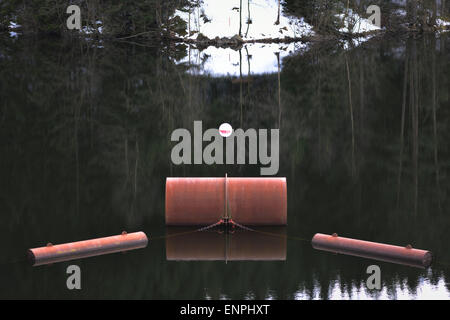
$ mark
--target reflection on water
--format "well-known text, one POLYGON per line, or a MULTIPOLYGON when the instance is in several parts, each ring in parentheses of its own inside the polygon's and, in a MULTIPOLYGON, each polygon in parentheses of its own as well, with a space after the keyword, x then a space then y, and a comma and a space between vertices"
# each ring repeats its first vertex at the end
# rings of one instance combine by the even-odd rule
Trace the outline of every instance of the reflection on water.
POLYGON ((166 254, 167 260, 182 261, 214 261, 218 260, 223 261, 265 261, 278 260, 282 261, 286 260, 286 231, 284 227, 272 227, 258 228, 252 231, 237 229, 232 232, 205 231, 197 232, 193 228, 171 227, 167 229, 166 248, 166 254))
MULTIPOLYGON (((221 298, 359 298, 366 298, 403 297, 423 299, 436 296, 449 298, 449 218, 445 209, 449 206, 450 121, 449 104, 449 38, 443 36, 369 41, 358 47, 344 50, 332 43, 309 49, 305 54, 282 57, 276 73, 252 74, 251 81, 232 81, 227 77, 210 77, 201 72, 193 76, 187 65, 173 63, 186 57, 186 46, 146 47, 104 42, 103 50, 87 43, 25 39, 0 39, 0 233, 2 256, 0 263, 0 298, 221 298), (314 233, 339 233, 353 238, 385 243, 406 244, 431 250, 439 262, 426 271, 380 262, 383 290, 379 293, 365 290, 366 268, 375 262, 361 258, 317 252, 308 242, 287 240, 286 261, 166 261, 165 242, 156 238, 165 235, 164 216, 164 181, 172 176, 259 176, 259 167, 250 165, 174 166, 170 159, 170 134, 176 128, 193 129, 193 120, 202 120, 204 127, 211 128, 228 121, 234 128, 280 128, 280 176, 286 176, 288 185, 288 235, 311 239, 314 233), (150 239, 148 249, 70 262, 80 265, 83 275, 81 292, 70 292, 65 288, 67 263, 35 268, 15 262, 23 257, 27 249, 48 243, 62 243, 119 233, 123 230, 146 232, 150 239)), ((248 64, 243 53, 242 65, 248 64)))
MULTIPOLYGON (((395 282, 392 292, 385 287, 380 291, 368 290, 364 281, 360 283, 353 284, 350 289, 342 286, 340 278, 330 282, 328 300, 347 300, 351 299, 366 300, 370 299, 387 300, 410 300, 414 298, 436 300, 448 300, 449 296, 445 280, 440 277, 437 283, 432 283, 425 277, 420 277, 418 283, 419 283, 420 293, 410 290, 407 285, 406 281, 399 281, 395 282)), ((315 288, 311 297, 306 291, 297 291, 295 294, 295 300, 316 299, 323 299, 320 295, 320 285, 318 284, 315 288)))
POLYGON ((241 49, 223 48, 218 48, 211 46, 205 49, 201 50, 192 47, 188 47, 186 56, 176 63, 183 64, 189 67, 189 73, 193 74, 210 75, 214 77, 233 76, 244 76, 249 77, 256 74, 274 73, 278 73, 278 61, 277 57, 283 58, 296 53, 299 54, 308 49, 308 45, 304 43, 291 43, 287 44, 265 43, 256 43, 252 44, 245 44, 241 49))

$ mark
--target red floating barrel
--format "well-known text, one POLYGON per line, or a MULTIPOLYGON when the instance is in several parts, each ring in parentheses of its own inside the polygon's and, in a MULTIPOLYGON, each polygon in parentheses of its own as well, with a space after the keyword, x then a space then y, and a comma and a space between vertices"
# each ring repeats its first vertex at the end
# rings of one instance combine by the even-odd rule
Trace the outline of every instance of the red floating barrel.
POLYGON ((143 248, 147 246, 148 240, 146 234, 143 232, 128 233, 125 232, 120 235, 81 241, 57 245, 52 245, 50 244, 45 247, 36 248, 28 250, 28 254, 33 266, 48 264, 95 256, 143 248))
POLYGON ((225 214, 225 204, 227 201, 227 209, 232 219, 238 223, 248 225, 287 225, 287 195, 286 178, 228 178, 166 178, 166 209, 165 216, 167 225, 208 225, 218 222, 225 214))
POLYGON ((415 249, 410 246, 403 247, 399 246, 378 243, 348 238, 340 237, 335 234, 329 235, 317 233, 312 239, 312 245, 315 249, 356 256, 383 261, 424 268, 430 266, 432 261, 432 255, 430 251, 415 249))

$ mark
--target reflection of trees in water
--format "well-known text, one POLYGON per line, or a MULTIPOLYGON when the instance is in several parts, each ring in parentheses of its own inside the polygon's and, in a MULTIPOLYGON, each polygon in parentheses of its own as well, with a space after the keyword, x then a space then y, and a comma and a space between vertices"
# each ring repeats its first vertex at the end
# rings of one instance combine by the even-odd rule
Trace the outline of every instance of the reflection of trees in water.
MULTIPOLYGON (((4 248, 8 257, 44 239, 55 243, 118 233, 118 228, 141 229, 143 225, 164 225, 164 178, 169 175, 188 176, 248 175, 258 174, 258 168, 237 166, 172 166, 170 159, 170 133, 179 126, 192 130, 193 120, 203 120, 204 130, 229 120, 233 127, 254 128, 275 128, 283 123, 280 140, 280 175, 287 175, 289 183, 289 233, 309 237, 315 232, 336 232, 352 237, 396 244, 408 243, 434 251, 448 260, 444 218, 436 208, 445 208, 449 186, 445 179, 449 154, 448 109, 443 107, 448 101, 448 52, 428 49, 444 45, 446 38, 434 39, 425 37, 399 46, 386 41, 346 52, 326 47, 280 61, 281 73, 248 77, 247 83, 241 74, 239 86, 228 77, 218 78, 184 72, 189 66, 175 65, 170 58, 179 54, 176 47, 156 48, 111 45, 101 50, 83 44, 55 45, 44 41, 5 43, 5 58, 0 58, 1 122, 1 180, 11 182, 2 184, 0 207, 7 226, 5 237, 13 230, 26 230, 27 235, 14 233, 11 247, 4 248)), ((203 297, 205 287, 214 299, 223 294, 241 299, 251 287, 256 298, 265 298, 270 288, 276 298, 292 298, 297 290, 312 294, 319 289, 321 297, 329 296, 331 283, 336 280, 349 292, 354 286, 364 288, 366 260, 319 253, 300 243, 291 242, 286 263, 232 264, 203 263, 183 266, 158 262, 165 257, 157 251, 140 256, 143 260, 127 265, 128 257, 115 262, 125 270, 117 285, 132 298, 135 293, 132 278, 139 274, 149 297, 203 297), (193 290, 187 293, 172 284, 183 282, 193 290)), ((391 291, 402 282, 415 291, 422 271, 382 263, 384 284, 391 291)), ((102 291, 100 284, 87 295, 115 295, 114 291, 102 291)), ((440 273, 436 268, 430 278, 436 282, 440 273)), ((110 279, 116 269, 112 268, 102 279, 110 279)))
MULTIPOLYGON (((342 229, 356 237, 395 243, 405 243, 410 239, 425 246, 440 237, 448 238, 444 229, 431 221, 443 220, 437 209, 445 202, 442 174, 442 159, 448 156, 448 149, 436 142, 448 135, 448 127, 441 122, 441 131, 434 121, 434 110, 438 122, 446 117, 447 112, 436 107, 446 100, 446 75, 436 76, 436 68, 432 68, 433 62, 444 68, 446 55, 425 48, 434 48, 433 39, 427 37, 419 41, 410 40, 399 60, 391 54, 396 47, 386 43, 382 47, 369 45, 352 51, 347 55, 334 54, 331 59, 326 50, 316 52, 312 51, 303 57, 287 59, 282 74, 285 106, 289 106, 283 118, 288 127, 284 132, 293 132, 296 128, 298 134, 282 135, 282 141, 289 139, 297 142, 286 143, 292 158, 299 162, 291 165, 299 182, 300 195, 305 193, 297 205, 291 203, 299 198, 290 196, 290 206, 302 208, 302 212, 314 212, 317 218, 309 218, 309 228, 313 230, 326 230, 330 233, 342 229), (348 112, 348 74, 351 74, 352 95, 354 110, 354 122, 348 112), (354 150, 358 178, 352 183, 341 175, 345 172, 350 177, 354 150), (395 189, 391 175, 395 170, 401 178, 395 189), (393 165, 393 159, 398 157, 401 153, 400 170, 393 165), (395 136, 393 132, 402 132, 399 145, 395 136), (400 202, 398 210, 392 204, 397 198, 400 202), (421 232, 421 224, 425 225, 426 233, 421 232), (300 142, 304 145, 303 149, 295 147, 300 142), (296 156, 294 150, 301 152, 303 156, 296 156), (403 153, 412 155, 403 159, 403 153), (399 150, 396 157, 392 150, 399 150), (327 203, 321 202, 321 197, 325 198, 327 203), (321 76, 324 69, 327 77, 321 76), (431 81, 435 77, 442 81, 431 81), (345 72, 347 63, 350 71, 345 72), (402 73, 409 77, 406 81, 402 73)), ((445 253, 445 247, 435 243, 437 252, 445 253)), ((296 185, 296 180, 290 179, 290 193, 296 185)), ((287 154, 286 148, 281 154, 287 154)))

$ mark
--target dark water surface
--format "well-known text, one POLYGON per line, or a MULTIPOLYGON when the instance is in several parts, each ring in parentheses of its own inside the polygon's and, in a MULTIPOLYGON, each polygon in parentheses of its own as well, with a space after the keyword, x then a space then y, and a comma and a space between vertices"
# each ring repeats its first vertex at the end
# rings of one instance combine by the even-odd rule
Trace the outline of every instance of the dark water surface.
MULTIPOLYGON (((448 214, 450 185, 450 125, 450 38, 443 36, 376 40, 345 50, 336 43, 311 48, 302 53, 281 59, 281 73, 212 77, 177 61, 186 54, 186 47, 177 45, 150 47, 121 43, 69 42, 58 39, 0 39, 0 298, 113 298, 138 299, 271 298, 275 299, 450 298, 450 218, 448 214), (276 261, 172 261, 166 253, 166 239, 151 239, 146 249, 32 268, 23 259, 28 248, 119 234, 122 230, 146 232, 150 237, 164 236, 167 232, 164 219, 165 178, 172 176, 259 176, 260 165, 175 166, 170 162, 171 132, 180 127, 192 129, 194 120, 202 120, 204 129, 215 128, 227 121, 235 128, 280 128, 280 175, 288 179, 288 241, 274 246, 276 261), (317 232, 338 233, 342 236, 427 249, 434 253, 436 263, 427 270, 317 251, 308 242, 295 238, 310 239, 317 232), (366 289, 366 268, 373 263, 381 266, 382 291, 366 289), (66 288, 66 268, 72 264, 80 265, 83 289, 71 291, 66 288)), ((245 243, 265 243, 259 238, 247 234, 245 243)), ((194 260, 204 252, 194 250, 186 256, 194 260)), ((227 244, 226 236, 215 234, 216 242, 227 244)), ((204 243, 202 239, 187 240, 192 245, 204 243)), ((242 50, 242 63, 248 64, 246 53, 242 50)))

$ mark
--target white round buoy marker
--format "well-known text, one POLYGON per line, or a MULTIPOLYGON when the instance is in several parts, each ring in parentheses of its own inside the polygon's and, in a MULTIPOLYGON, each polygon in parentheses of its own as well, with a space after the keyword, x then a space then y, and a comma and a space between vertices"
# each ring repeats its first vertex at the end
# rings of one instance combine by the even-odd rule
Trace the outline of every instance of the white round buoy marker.
POLYGON ((231 125, 227 123, 222 123, 219 128, 219 132, 222 137, 228 137, 232 134, 233 130, 231 125))

